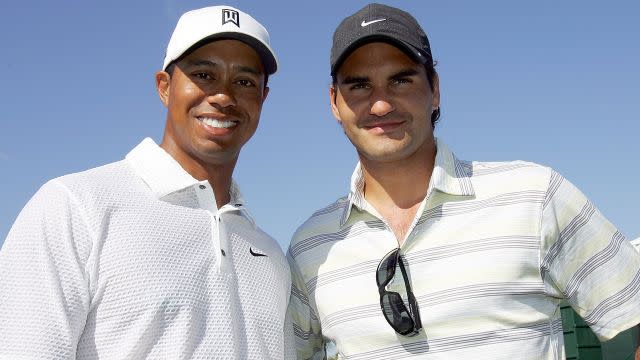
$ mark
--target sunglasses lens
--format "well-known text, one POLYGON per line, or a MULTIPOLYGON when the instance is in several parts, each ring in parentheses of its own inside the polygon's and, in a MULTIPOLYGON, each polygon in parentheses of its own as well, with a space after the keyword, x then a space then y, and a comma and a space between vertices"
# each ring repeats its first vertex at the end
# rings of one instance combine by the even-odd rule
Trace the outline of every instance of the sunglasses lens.
POLYGON ((400 249, 395 249, 384 257, 378 266, 376 279, 377 281, 377 285, 380 286, 386 284, 393 278, 397 264, 397 254, 400 249))
POLYGON ((402 299, 398 293, 388 292, 381 297, 381 305, 385 317, 394 330, 401 334, 407 334, 412 332, 414 327, 414 323, 402 299))
POLYGON ((399 249, 398 247, 383 257, 377 268, 376 279, 380 296, 380 304, 386 320, 397 333, 408 336, 412 336, 418 333, 421 328, 417 305, 409 284, 402 260, 398 257, 399 249), (413 313, 408 310, 402 298, 399 293, 386 290, 387 284, 392 280, 395 275, 396 269, 399 261, 410 305, 413 313))

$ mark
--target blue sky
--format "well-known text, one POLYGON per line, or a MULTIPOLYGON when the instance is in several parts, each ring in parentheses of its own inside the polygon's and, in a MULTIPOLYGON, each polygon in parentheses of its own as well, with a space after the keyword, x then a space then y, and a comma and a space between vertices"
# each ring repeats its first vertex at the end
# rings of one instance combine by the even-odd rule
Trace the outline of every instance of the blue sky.
MULTIPOLYGON (((485 161, 528 160, 551 166, 577 185, 624 234, 631 238, 640 236, 638 179, 640 79, 640 6, 638 1, 387 1, 412 13, 428 32, 441 81, 442 117, 436 132, 460 158, 485 161)), ((154 74, 161 66, 167 41, 181 12, 215 3, 200 1, 117 1, 45 1, 3 2, 0 6, 0 59, 2 112, 0 122, 0 245, 20 210, 37 189, 49 179, 118 160, 146 136, 161 140, 166 113, 155 92, 154 74)), ((242 152, 235 176, 258 223, 286 248, 293 231, 314 211, 348 192, 348 181, 356 160, 355 153, 330 113, 328 94, 328 60, 332 31, 343 18, 361 8, 367 2, 326 0, 313 2, 273 1, 229 1, 225 3, 250 13, 267 27, 280 62, 280 71, 270 79, 271 92, 263 109, 259 131, 242 152)))

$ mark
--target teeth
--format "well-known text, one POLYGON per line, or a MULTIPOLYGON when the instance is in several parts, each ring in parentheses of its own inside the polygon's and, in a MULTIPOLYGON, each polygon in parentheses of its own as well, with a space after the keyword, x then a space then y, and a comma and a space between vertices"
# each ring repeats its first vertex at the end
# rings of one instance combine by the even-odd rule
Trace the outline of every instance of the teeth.
POLYGON ((206 125, 211 127, 222 128, 229 128, 237 124, 233 121, 223 121, 211 118, 197 118, 206 125))

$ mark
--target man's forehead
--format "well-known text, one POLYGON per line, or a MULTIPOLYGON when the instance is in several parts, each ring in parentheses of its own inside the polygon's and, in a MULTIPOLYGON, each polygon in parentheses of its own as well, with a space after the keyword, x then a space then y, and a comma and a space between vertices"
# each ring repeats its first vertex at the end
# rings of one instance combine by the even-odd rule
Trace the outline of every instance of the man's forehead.
POLYGON ((343 82, 347 79, 360 78, 365 79, 369 79, 382 76, 386 78, 391 78, 401 76, 409 76, 418 74, 424 72, 424 66, 420 64, 410 61, 404 61, 400 62, 396 61, 382 62, 382 61, 378 64, 371 64, 370 62, 358 61, 343 64, 338 70, 336 77, 339 82, 343 82))
POLYGON ((349 76, 362 76, 357 74, 362 74, 380 71, 383 68, 388 68, 391 72, 392 65, 401 66, 407 68, 418 68, 423 66, 419 63, 403 49, 391 43, 380 41, 372 41, 363 44, 355 48, 347 55, 342 63, 337 70, 336 75, 340 76, 348 73, 349 76))
POLYGON ((191 54, 193 53, 205 51, 210 48, 221 47, 225 50, 233 50, 241 48, 248 49, 253 53, 259 58, 259 55, 255 49, 249 44, 243 41, 237 39, 229 38, 212 38, 214 39, 209 39, 196 44, 191 48, 187 51, 191 54))
POLYGON ((242 55, 234 57, 236 62, 235 66, 254 69, 252 72, 264 73, 264 65, 259 55, 253 47, 237 39, 215 39, 202 44, 196 47, 182 57, 179 62, 185 65, 194 66, 210 66, 214 67, 218 65, 231 54, 242 55))

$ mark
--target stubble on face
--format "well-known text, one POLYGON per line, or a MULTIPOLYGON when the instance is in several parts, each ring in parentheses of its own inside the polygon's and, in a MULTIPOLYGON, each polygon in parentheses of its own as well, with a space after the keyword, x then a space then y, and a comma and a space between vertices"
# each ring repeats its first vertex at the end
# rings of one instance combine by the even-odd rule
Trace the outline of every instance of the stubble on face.
POLYGON ((202 168, 211 167, 234 167, 242 147, 253 135, 257 128, 263 102, 269 90, 264 84, 265 76, 261 61, 254 49, 237 40, 218 40, 204 45, 187 55, 177 63, 171 76, 163 72, 157 74, 159 93, 168 110, 165 134, 161 146, 168 152, 189 172, 201 172, 202 168))
POLYGON ((439 105, 439 91, 436 86, 432 91, 423 65, 417 63, 396 47, 385 43, 376 42, 363 45, 348 56, 338 71, 336 76, 337 82, 330 92, 333 113, 341 124, 345 133, 358 152, 361 161, 385 163, 392 163, 418 156, 430 156, 435 149, 435 143, 430 118, 431 111, 439 105))

